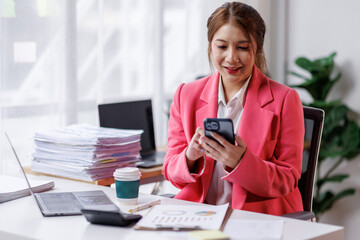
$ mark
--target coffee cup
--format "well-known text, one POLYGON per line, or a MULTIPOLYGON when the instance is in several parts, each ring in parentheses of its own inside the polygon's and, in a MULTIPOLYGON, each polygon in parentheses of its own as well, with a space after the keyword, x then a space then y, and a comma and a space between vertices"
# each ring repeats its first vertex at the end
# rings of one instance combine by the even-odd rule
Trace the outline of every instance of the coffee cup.
POLYGON ((138 168, 134 167, 123 167, 125 168, 120 168, 115 171, 113 175, 115 180, 115 184, 117 199, 119 203, 124 204, 137 204, 138 198, 139 189, 141 172, 140 172, 138 168))

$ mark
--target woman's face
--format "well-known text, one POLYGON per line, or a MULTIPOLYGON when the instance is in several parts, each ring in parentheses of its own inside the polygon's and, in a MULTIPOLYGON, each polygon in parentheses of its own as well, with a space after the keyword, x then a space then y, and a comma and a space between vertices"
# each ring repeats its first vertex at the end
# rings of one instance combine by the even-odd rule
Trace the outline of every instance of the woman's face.
POLYGON ((231 23, 227 23, 218 29, 211 42, 211 53, 214 64, 216 68, 220 73, 225 84, 226 83, 235 84, 239 83, 241 86, 250 75, 253 69, 255 62, 255 57, 256 45, 253 39, 249 39, 243 30, 239 27, 231 23), (254 44, 250 44, 252 40, 254 44))

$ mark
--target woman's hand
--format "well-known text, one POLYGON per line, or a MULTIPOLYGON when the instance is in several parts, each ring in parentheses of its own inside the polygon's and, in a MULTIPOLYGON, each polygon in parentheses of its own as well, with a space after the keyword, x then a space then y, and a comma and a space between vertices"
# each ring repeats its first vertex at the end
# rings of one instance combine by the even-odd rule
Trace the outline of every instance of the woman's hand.
POLYGON ((244 141, 240 137, 236 135, 235 138, 237 145, 234 145, 230 143, 221 136, 215 132, 211 132, 212 137, 218 141, 219 143, 204 136, 204 133, 200 138, 201 144, 201 148, 204 149, 205 154, 208 156, 230 168, 233 169, 237 166, 240 161, 246 150, 246 145, 244 141))
POLYGON ((188 166, 190 170, 191 170, 194 165, 195 161, 204 155, 202 148, 199 142, 201 137, 204 136, 205 136, 204 131, 204 130, 199 127, 196 130, 196 131, 192 138, 186 151, 186 157, 188 166))

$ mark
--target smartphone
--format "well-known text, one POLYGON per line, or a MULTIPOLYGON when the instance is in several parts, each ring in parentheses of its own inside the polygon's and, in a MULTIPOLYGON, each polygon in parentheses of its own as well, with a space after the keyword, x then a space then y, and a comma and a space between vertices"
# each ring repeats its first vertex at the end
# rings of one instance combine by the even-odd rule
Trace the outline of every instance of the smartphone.
POLYGON ((227 118, 205 118, 204 121, 205 136, 213 140, 217 141, 210 134, 211 131, 215 132, 220 135, 224 138, 229 142, 233 144, 235 144, 234 133, 233 123, 231 119, 227 118))
POLYGON ((90 209, 81 209, 81 211, 84 216, 87 220, 89 222, 95 224, 107 225, 120 226, 127 226, 133 223, 135 223, 142 218, 142 216, 137 214, 128 214, 120 212, 106 211, 90 209))

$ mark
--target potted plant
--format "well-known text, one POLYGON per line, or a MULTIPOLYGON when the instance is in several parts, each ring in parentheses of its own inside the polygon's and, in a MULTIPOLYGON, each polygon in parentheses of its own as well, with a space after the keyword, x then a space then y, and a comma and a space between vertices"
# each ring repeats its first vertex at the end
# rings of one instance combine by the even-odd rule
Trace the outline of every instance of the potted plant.
POLYGON ((290 86, 292 87, 305 89, 312 97, 313 101, 309 103, 302 103, 305 105, 323 109, 325 112, 325 116, 323 132, 318 161, 316 179, 316 188, 314 193, 313 206, 313 210, 317 218, 323 213, 331 208, 334 202, 340 199, 355 193, 355 188, 347 188, 335 193, 330 190, 323 191, 324 185, 328 183, 340 183, 350 176, 347 174, 333 173, 342 162, 355 159, 360 152, 360 129, 356 121, 348 117, 349 113, 353 111, 339 99, 329 101, 327 98, 332 88, 341 79, 341 71, 334 75, 334 58, 337 52, 333 52, 329 56, 316 59, 312 61, 304 57, 296 58, 295 65, 310 73, 308 77, 301 74, 291 71, 290 74, 305 80, 300 84, 290 86), (324 172, 322 167, 327 162, 331 167, 324 172))

